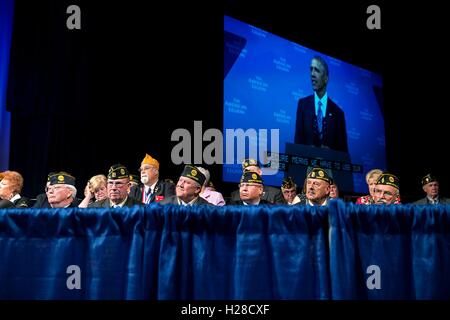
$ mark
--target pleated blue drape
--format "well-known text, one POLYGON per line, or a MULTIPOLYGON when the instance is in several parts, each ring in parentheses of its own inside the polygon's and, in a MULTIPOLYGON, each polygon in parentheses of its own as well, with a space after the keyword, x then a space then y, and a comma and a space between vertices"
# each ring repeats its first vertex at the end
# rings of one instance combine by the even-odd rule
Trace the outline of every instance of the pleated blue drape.
POLYGON ((327 241, 327 220, 325 210, 316 208, 256 207, 185 207, 152 205, 152 206, 109 210, 105 209, 53 209, 0 210, 0 298, 7 299, 326 299, 330 297, 329 284, 327 241), (73 265, 78 266, 81 274, 81 289, 68 289, 66 282, 71 273, 66 269, 73 265))
POLYGON ((333 200, 328 207, 246 206, 212 207, 151 206, 116 209, 0 209, 0 299, 122 299, 229 300, 238 299, 261 300, 296 299, 450 299, 450 277, 446 276, 450 269, 450 206, 360 206, 333 200))
POLYGON ((450 278, 446 275, 450 270, 450 206, 420 206, 416 205, 388 206, 361 206, 339 202, 330 207, 330 264, 332 299, 450 299, 450 278), (379 287, 374 287, 373 275, 377 272, 379 276, 379 287))

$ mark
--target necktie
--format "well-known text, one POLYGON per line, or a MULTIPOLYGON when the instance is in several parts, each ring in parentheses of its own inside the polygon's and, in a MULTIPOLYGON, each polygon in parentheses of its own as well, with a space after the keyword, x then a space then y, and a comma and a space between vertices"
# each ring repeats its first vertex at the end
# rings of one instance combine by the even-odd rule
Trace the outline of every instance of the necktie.
POLYGON ((321 106, 322 108, 322 103, 319 99, 318 103, 317 120, 318 130, 319 134, 319 138, 322 139, 322 128, 323 116, 321 106))
POLYGON ((148 204, 150 203, 150 199, 151 199, 152 192, 151 188, 148 188, 147 192, 145 194, 145 203, 148 204))

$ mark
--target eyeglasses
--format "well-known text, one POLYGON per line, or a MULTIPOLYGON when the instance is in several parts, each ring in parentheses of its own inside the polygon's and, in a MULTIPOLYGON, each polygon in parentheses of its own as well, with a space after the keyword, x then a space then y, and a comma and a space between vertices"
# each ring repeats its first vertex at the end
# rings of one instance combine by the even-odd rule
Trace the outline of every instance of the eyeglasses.
POLYGON ((259 184, 254 184, 242 183, 238 185, 240 189, 241 188, 247 187, 258 186, 262 186, 259 184))
POLYGON ((385 195, 389 197, 392 197, 396 195, 389 191, 384 191, 380 189, 376 189, 373 191, 377 194, 381 196, 385 195))
POLYGON ((149 169, 154 169, 154 167, 152 166, 144 166, 146 167, 142 167, 138 169, 139 172, 144 171, 151 170, 149 169))
POLYGON ((47 193, 51 191, 54 192, 63 188, 66 188, 63 186, 50 186, 45 188, 45 192, 47 193))
POLYGON ((115 187, 119 188, 123 187, 123 186, 128 184, 129 183, 122 182, 118 182, 108 181, 107 183, 109 187, 117 186, 115 187))
POLYGON ((317 181, 312 181, 308 179, 306 184, 307 186, 308 187, 313 186, 320 187, 324 184, 321 180, 317 181))

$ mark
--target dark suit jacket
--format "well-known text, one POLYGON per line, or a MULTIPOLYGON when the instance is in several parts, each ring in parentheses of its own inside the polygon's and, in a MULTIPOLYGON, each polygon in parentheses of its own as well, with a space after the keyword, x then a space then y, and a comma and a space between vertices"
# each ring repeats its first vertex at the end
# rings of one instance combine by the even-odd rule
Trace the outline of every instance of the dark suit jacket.
POLYGON ((318 147, 327 146, 331 149, 339 151, 348 152, 348 145, 345 119, 343 111, 328 97, 327 104, 326 114, 323 120, 323 136, 321 141, 318 133, 317 118, 315 112, 314 95, 312 95, 299 100, 298 104, 296 120, 295 138, 294 143, 298 144, 311 145, 318 147))
MULTIPOLYGON (((421 199, 414 202, 413 204, 421 204, 423 205, 430 204, 430 203, 427 197, 425 197, 421 199)), ((450 204, 450 199, 442 197, 439 197, 439 204, 446 205, 446 204, 450 204)))
MULTIPOLYGON (((158 180, 155 186, 154 192, 153 193, 150 198, 150 203, 151 203, 155 202, 156 196, 164 196, 164 198, 167 198, 171 196, 175 195, 175 185, 172 183, 160 180, 158 180)), ((130 196, 143 204, 143 200, 142 196, 144 188, 143 184, 142 186, 136 187, 138 186, 133 186, 130 190, 129 196, 130 196)))
POLYGON ((21 197, 13 202, 14 206, 14 207, 19 208, 26 208, 30 207, 30 201, 29 199, 25 197, 21 197))
MULTIPOLYGON (((244 205, 243 201, 241 200, 237 200, 239 201, 231 201, 227 204, 230 205, 244 205)), ((273 204, 263 199, 261 199, 258 205, 259 205, 270 204, 268 205, 273 204)))
POLYGON ((79 199, 74 199, 71 203, 67 208, 77 208, 80 202, 79 199))
POLYGON ((49 205, 46 193, 41 193, 36 197, 36 201, 33 206, 33 208, 51 208, 50 203, 49 205))
MULTIPOLYGON (((88 205, 88 208, 111 208, 109 198, 107 198, 105 199, 100 201, 94 202, 88 205)), ((142 205, 142 203, 129 196, 128 197, 125 203, 124 202, 124 207, 131 207, 135 205, 142 205)))
POLYGON ((4 199, 0 199, 0 208, 28 208, 30 205, 30 201, 29 199, 25 197, 21 197, 13 202, 4 199))
POLYGON ((5 208, 13 208, 14 206, 14 205, 11 201, 4 199, 0 199, 0 209, 5 208))
MULTIPOLYGON (((178 199, 176 195, 163 199, 165 200, 160 201, 159 203, 163 205, 168 204, 174 204, 178 205, 178 199)), ((199 196, 198 196, 196 201, 192 204, 195 205, 213 205, 201 197, 199 196)))
MULTIPOLYGON (((285 201, 280 189, 270 186, 264 186, 263 194, 261 198, 261 199, 266 201, 271 204, 286 204, 286 201, 285 201)), ((240 197, 239 189, 234 191, 231 194, 231 198, 228 204, 230 204, 233 202, 238 202, 241 200, 240 197)))
MULTIPOLYGON (((40 193, 36 198, 36 200, 33 206, 33 208, 51 208, 50 203, 49 205, 48 199, 46 193, 40 193)), ((80 205, 81 200, 77 198, 75 198, 69 206, 70 207, 78 207, 79 203, 80 205)))

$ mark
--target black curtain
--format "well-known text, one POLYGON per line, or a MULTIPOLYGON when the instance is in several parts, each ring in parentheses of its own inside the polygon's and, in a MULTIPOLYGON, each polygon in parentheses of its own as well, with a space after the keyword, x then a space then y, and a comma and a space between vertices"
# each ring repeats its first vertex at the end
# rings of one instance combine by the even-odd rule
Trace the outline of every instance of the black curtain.
MULTIPOLYGON (((171 150, 175 143, 170 142, 172 130, 185 127, 193 134, 194 120, 203 120, 203 130, 222 127, 222 97, 222 34, 223 16, 209 7, 209 15, 202 14, 198 4, 169 4, 152 8, 139 3, 117 6, 105 3, 74 1, 47 1, 27 4, 22 2, 16 4, 9 82, 8 107, 12 114, 12 134, 10 169, 20 171, 25 179, 24 195, 34 196, 42 190, 48 172, 63 170, 70 172, 77 178, 77 186, 81 193, 88 178, 93 175, 107 172, 110 165, 121 162, 135 174, 146 151, 161 162, 161 177, 176 179, 182 171, 182 167, 173 165, 170 159, 171 150), (68 30, 66 26, 67 6, 77 4, 81 9, 81 30, 68 30)), ((211 166, 213 181, 221 181, 221 166, 211 166)))

